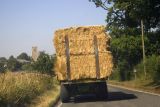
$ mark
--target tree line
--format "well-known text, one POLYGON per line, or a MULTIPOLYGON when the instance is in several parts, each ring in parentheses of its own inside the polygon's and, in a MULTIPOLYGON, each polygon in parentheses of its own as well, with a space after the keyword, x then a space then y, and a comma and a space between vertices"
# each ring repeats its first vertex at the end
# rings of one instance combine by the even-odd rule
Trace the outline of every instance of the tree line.
POLYGON ((111 50, 113 54, 114 60, 114 65, 115 65, 113 74, 111 78, 113 79, 117 79, 121 81, 131 80, 134 79, 134 71, 138 71, 136 73, 139 79, 140 78, 150 79, 159 84, 160 84, 160 30, 160 1, 158 0, 89 0, 89 1, 94 3, 96 7, 104 8, 102 9, 106 10, 106 13, 107 16, 105 20, 107 24, 106 29, 109 33, 112 38, 111 43, 111 50), (142 26, 144 29, 144 38, 146 61, 145 61, 147 77, 144 77, 143 68, 143 61, 142 47, 141 30, 142 26), (143 27, 141 24, 142 20, 143 22, 143 27))
POLYGON ((53 68, 53 64, 55 59, 55 55, 50 55, 44 52, 40 52, 40 54, 38 58, 37 57, 37 61, 35 61, 28 55, 26 55, 28 54, 24 52, 22 53, 15 58, 14 56, 10 56, 8 59, 4 57, 0 57, 0 73, 3 73, 7 71, 17 72, 24 71, 32 71, 44 73, 51 74, 53 75, 54 73, 53 68))

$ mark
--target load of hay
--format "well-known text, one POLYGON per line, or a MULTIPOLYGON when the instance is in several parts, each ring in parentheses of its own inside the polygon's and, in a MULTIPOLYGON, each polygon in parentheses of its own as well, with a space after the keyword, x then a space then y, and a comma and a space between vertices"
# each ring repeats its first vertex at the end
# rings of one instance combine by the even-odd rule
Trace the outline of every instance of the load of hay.
POLYGON ((95 49, 94 36, 96 36, 97 40, 98 53, 98 57, 99 61, 98 60, 99 66, 99 78, 105 78, 109 76, 111 74, 113 65, 112 59, 112 55, 110 51, 109 50, 109 46, 110 36, 105 33, 105 30, 103 26, 89 26, 85 27, 74 27, 63 29, 57 30, 54 35, 54 44, 56 51, 56 56, 57 58, 55 64, 55 71, 59 80, 67 80, 67 63, 66 46, 65 37, 67 36, 69 44, 68 43, 69 49, 69 53, 70 71, 70 80, 89 79, 87 78, 92 79, 97 78, 96 72, 96 67, 95 49))

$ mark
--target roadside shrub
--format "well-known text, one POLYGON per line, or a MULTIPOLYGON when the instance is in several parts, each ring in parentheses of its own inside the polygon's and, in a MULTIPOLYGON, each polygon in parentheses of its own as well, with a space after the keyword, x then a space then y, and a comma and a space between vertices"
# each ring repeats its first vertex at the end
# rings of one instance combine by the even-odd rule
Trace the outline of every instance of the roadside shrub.
POLYGON ((5 67, 4 63, 0 62, 0 73, 4 73, 6 71, 6 67, 5 67))
MULTIPOLYGON (((132 75, 133 73, 129 71, 132 71, 135 65, 139 63, 140 62, 142 57, 141 40, 140 35, 135 36, 137 37, 131 36, 122 36, 118 38, 112 38, 111 43, 111 49, 113 56, 114 61, 114 65, 115 65, 119 73, 118 73, 120 78, 118 79, 122 81, 128 80, 131 80, 132 79, 132 75)), ((145 43, 147 43, 147 38, 145 38, 145 43)))
POLYGON ((34 70, 35 70, 42 73, 51 74, 53 75, 54 74, 53 70, 53 66, 54 58, 49 56, 49 55, 44 52, 41 52, 39 57, 38 58, 36 62, 34 62, 32 66, 34 70))
POLYGON ((114 68, 113 72, 110 77, 110 79, 115 80, 122 81, 131 80, 133 77, 133 72, 129 71, 131 70, 126 70, 125 66, 126 67, 127 67, 127 63, 125 61, 120 63, 119 64, 116 68, 114 68))
POLYGON ((157 62, 155 66, 155 71, 154 78, 154 82, 157 82, 155 83, 160 84, 160 55, 159 58, 158 56, 156 60, 157 62))
POLYGON ((109 78, 109 79, 114 80, 120 80, 120 78, 119 69, 117 68, 115 68, 112 73, 110 77, 109 78))
MULTIPOLYGON (((156 83, 160 83, 160 56, 153 55, 146 58, 146 66, 147 78, 145 79, 150 79, 154 82, 156 83)), ((137 74, 138 78, 142 79, 146 78, 144 77, 143 66, 143 61, 142 61, 136 66, 137 72, 137 74)))
POLYGON ((30 63, 26 63, 28 64, 23 64, 21 68, 23 71, 33 71, 33 65, 30 63))

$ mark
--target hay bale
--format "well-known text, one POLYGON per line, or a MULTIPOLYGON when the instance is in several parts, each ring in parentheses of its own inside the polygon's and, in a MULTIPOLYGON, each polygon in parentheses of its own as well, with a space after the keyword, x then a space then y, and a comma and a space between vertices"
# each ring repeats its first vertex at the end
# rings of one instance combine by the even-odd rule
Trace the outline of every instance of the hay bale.
POLYGON ((69 40, 70 55, 71 54, 93 54, 94 52, 94 47, 93 40, 94 35, 96 35, 98 40, 98 46, 99 52, 103 52, 108 50, 106 50, 106 45, 108 48, 108 45, 106 43, 109 41, 110 37, 103 31, 105 31, 103 26, 92 26, 90 27, 81 27, 73 28, 73 27, 65 29, 61 29, 56 31, 54 36, 54 43, 56 51, 56 53, 58 56, 65 55, 65 36, 68 36, 69 40))
MULTIPOLYGON (((95 56, 94 54, 90 54, 88 55, 81 55, 77 56, 71 55, 70 58, 70 62, 71 72, 70 70, 71 76, 71 80, 77 79, 90 78, 96 78, 96 69, 95 60, 95 56)), ((99 55, 100 71, 100 78, 105 78, 105 77, 110 75, 112 70, 112 66, 113 68, 111 53, 109 52, 105 52, 107 53, 100 53, 99 55)), ((67 71, 66 60, 66 56, 57 56, 56 69, 58 69, 58 78, 63 80, 67 79, 66 73, 67 71)))
POLYGON ((71 80, 75 80, 89 78, 96 78, 96 67, 95 58, 94 39, 94 35, 96 35, 99 55, 100 77, 101 78, 105 78, 111 74, 113 65, 112 60, 112 56, 110 51, 108 50, 109 44, 106 44, 109 42, 110 38, 111 37, 106 34, 103 26, 90 26, 88 27, 79 27, 73 28, 73 27, 65 29, 61 29, 56 31, 54 37, 54 43, 56 51, 57 59, 55 67, 55 70, 59 80, 66 80, 67 78, 66 72, 67 72, 66 60, 66 56, 65 49, 66 51, 65 40, 65 36, 67 36, 69 40, 69 44, 70 62, 70 72, 71 80))

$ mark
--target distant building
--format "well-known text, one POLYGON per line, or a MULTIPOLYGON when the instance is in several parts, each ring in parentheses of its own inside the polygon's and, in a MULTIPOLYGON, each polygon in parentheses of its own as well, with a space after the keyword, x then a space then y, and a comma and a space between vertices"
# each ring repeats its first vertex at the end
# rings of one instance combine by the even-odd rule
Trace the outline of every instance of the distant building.
POLYGON ((17 59, 18 62, 23 63, 29 63, 31 62, 23 59, 17 59))
POLYGON ((37 59, 39 56, 39 52, 37 47, 32 47, 32 59, 35 61, 37 61, 37 59))

